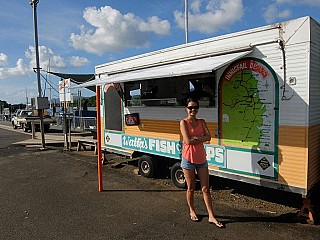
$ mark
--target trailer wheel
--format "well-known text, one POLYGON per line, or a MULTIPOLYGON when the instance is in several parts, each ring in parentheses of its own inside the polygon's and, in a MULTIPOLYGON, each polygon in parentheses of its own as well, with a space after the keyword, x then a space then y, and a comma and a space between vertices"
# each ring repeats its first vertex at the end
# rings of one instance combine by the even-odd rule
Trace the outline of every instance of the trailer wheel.
POLYGON ((101 161, 102 161, 102 165, 106 165, 108 163, 107 154, 106 152, 102 151, 102 156, 103 154, 101 161))
POLYGON ((139 169, 139 173, 143 176, 148 178, 152 178, 155 174, 156 163, 154 159, 151 157, 147 155, 143 155, 139 158, 138 165, 139 169))
POLYGON ((171 180, 172 182, 176 187, 186 189, 187 185, 185 180, 183 171, 180 165, 180 162, 176 162, 171 168, 171 180))

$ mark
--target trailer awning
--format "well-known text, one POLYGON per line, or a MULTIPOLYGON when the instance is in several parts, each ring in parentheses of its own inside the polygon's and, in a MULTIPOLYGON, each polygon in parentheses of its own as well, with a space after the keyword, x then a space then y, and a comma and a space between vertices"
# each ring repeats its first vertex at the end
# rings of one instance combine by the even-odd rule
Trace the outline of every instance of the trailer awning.
POLYGON ((174 77, 212 72, 230 63, 235 60, 240 58, 248 54, 253 51, 249 50, 251 51, 246 51, 215 56, 174 63, 153 67, 132 71, 110 75, 104 76, 95 80, 84 83, 79 85, 73 88, 85 87, 97 85, 102 85, 112 83, 116 83, 132 81, 136 81, 152 79, 174 77))
MULTIPOLYGON (((52 72, 48 72, 46 73, 52 74, 61 78, 65 79, 70 78, 71 80, 71 82, 78 84, 82 84, 86 82, 92 81, 95 79, 95 75, 93 74, 74 74, 64 73, 52 72)), ((86 88, 94 92, 96 91, 95 87, 94 85, 90 85, 86 87, 86 88)))

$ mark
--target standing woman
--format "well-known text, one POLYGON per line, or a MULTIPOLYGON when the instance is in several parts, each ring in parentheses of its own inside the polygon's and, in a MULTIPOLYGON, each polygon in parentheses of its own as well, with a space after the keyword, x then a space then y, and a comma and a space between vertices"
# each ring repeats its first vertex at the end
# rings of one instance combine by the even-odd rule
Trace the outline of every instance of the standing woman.
POLYGON ((208 222, 222 229, 224 225, 216 219, 213 213, 212 200, 210 192, 208 164, 206 160, 206 154, 203 143, 210 140, 211 136, 205 121, 196 117, 199 108, 199 104, 198 100, 189 98, 187 101, 186 109, 188 116, 184 119, 180 121, 180 129, 183 139, 183 144, 181 166, 182 167, 187 184, 187 188, 186 197, 190 213, 190 217, 192 221, 199 221, 194 207, 194 203, 195 179, 195 169, 199 177, 204 200, 209 216, 208 222))

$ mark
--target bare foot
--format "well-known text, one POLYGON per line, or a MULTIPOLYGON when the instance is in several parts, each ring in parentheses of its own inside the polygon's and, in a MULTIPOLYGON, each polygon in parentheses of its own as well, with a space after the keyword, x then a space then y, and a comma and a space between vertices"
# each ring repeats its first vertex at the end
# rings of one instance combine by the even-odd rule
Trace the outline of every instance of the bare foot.
POLYGON ((190 211, 190 219, 195 222, 199 221, 199 220, 196 213, 195 212, 191 213, 190 211))
POLYGON ((221 228, 225 228, 225 225, 224 224, 220 222, 215 219, 215 221, 209 221, 210 224, 214 224, 216 227, 221 228))

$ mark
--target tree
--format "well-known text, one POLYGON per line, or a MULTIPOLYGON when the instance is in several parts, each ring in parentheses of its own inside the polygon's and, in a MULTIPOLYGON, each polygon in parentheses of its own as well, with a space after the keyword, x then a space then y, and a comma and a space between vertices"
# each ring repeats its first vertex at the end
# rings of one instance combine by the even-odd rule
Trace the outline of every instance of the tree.
POLYGON ((95 107, 96 105, 96 96, 92 96, 88 98, 88 105, 86 106, 91 107, 95 107))
MULTIPOLYGON (((81 100, 81 106, 84 111, 84 108, 91 107, 95 107, 96 105, 96 96, 91 96, 93 97, 82 97, 81 100)), ((73 104, 73 106, 78 107, 79 105, 79 99, 74 99, 73 104)))

